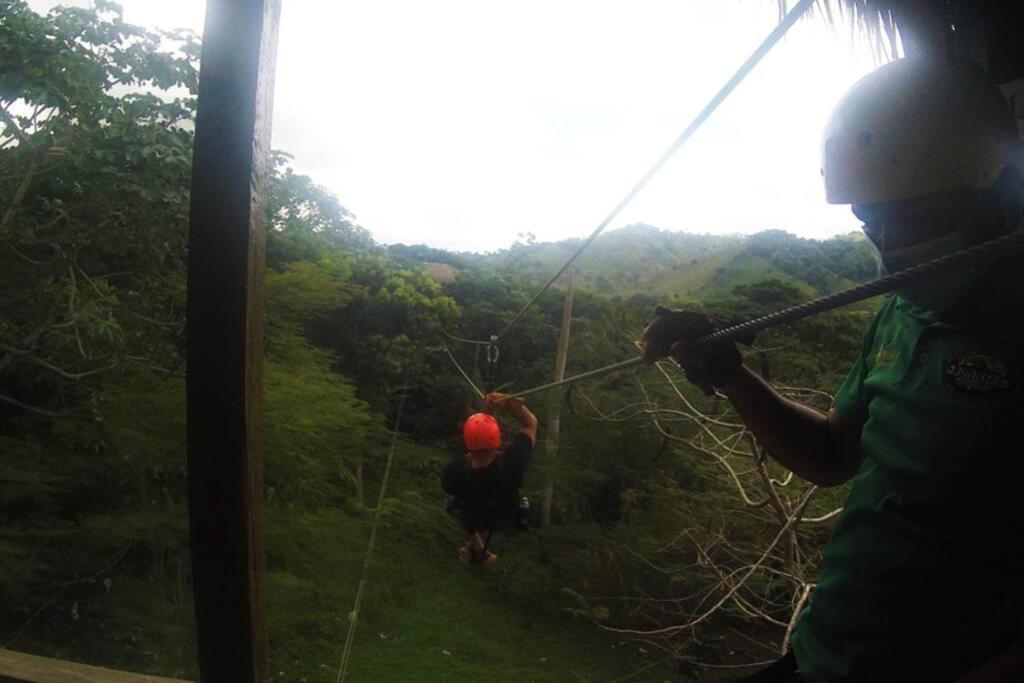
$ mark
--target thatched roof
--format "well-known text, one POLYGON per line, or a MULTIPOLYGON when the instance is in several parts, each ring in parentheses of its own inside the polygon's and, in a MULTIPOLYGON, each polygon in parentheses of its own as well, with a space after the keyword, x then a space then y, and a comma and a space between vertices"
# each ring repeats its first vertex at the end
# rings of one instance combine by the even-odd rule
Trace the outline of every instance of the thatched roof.
MULTIPOLYGON (((868 36, 879 51, 886 53, 892 58, 904 53, 900 46, 896 18, 893 5, 900 4, 900 0, 818 0, 811 10, 811 15, 823 16, 831 24, 835 24, 838 18, 851 25, 854 30, 860 29, 868 36)), ((778 0, 780 16, 787 12, 791 3, 787 0, 778 0)))
MULTIPOLYGON (((956 57, 976 62, 988 70, 998 83, 1024 77, 1024 1, 946 0, 818 0, 812 11, 832 23, 842 16, 853 18, 848 22, 874 40, 875 45, 890 56, 920 54, 956 57)), ((784 13, 793 2, 787 0, 777 0, 780 12, 784 13)))

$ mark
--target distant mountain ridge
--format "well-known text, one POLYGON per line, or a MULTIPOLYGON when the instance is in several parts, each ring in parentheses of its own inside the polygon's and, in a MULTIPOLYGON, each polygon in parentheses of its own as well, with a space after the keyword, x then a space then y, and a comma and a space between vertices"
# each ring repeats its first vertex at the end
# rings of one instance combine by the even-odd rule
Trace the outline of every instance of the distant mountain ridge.
MULTIPOLYGON (((820 241, 801 238, 781 230, 767 230, 748 236, 727 236, 672 232, 641 223, 601 234, 576 262, 578 286, 599 294, 625 296, 641 293, 661 296, 672 295, 684 298, 697 298, 766 280, 779 280, 797 288, 809 296, 828 293, 874 278, 877 267, 867 240, 857 232, 820 241)), ((454 269, 477 268, 514 276, 538 284, 545 282, 579 247, 583 240, 571 239, 558 242, 517 244, 506 250, 488 254, 456 253, 422 247, 395 246, 390 249, 424 263, 446 263, 454 269)))

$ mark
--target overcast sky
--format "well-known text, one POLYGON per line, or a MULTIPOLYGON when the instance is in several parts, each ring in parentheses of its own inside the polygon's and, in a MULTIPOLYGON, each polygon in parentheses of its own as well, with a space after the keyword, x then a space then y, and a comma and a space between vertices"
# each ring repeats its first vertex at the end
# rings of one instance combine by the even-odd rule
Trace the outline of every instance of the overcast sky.
MULTIPOLYGON (((273 146, 295 155, 295 168, 331 190, 379 241, 417 243, 459 250, 491 250, 509 246, 524 231, 544 241, 588 235, 779 20, 774 0, 520 0, 516 2, 433 0, 284 0, 276 82, 273 146)), ((825 205, 818 158, 821 129, 836 100, 854 81, 877 65, 868 42, 841 23, 834 29, 819 17, 801 21, 611 226, 642 222, 672 230, 734 234, 778 227, 808 237, 825 237, 860 227, 847 208, 825 205)), ((122 0, 126 21, 147 26, 202 28, 205 1, 122 0)), ((29 0, 38 11, 60 3, 29 0)))

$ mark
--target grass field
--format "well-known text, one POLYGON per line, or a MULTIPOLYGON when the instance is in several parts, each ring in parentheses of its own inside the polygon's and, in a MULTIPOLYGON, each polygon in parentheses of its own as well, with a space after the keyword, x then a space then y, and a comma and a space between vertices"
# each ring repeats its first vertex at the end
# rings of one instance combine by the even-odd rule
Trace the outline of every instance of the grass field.
MULTIPOLYGON (((668 670, 650 669, 633 676, 644 664, 635 645, 618 642, 589 623, 576 622, 559 612, 556 585, 546 578, 534 559, 544 540, 535 533, 496 540, 500 560, 494 568, 470 569, 454 559, 461 535, 441 509, 436 467, 443 455, 423 457, 423 449, 416 449, 417 464, 400 469, 391 495, 385 503, 380 535, 370 570, 348 672, 349 681, 617 681, 662 681, 672 678, 668 670), (535 595, 528 592, 533 584, 540 587, 535 595)), ((353 504, 349 510, 326 510, 312 517, 278 510, 271 513, 268 540, 268 613, 274 681, 336 681, 354 597, 362 571, 372 514, 353 504)))

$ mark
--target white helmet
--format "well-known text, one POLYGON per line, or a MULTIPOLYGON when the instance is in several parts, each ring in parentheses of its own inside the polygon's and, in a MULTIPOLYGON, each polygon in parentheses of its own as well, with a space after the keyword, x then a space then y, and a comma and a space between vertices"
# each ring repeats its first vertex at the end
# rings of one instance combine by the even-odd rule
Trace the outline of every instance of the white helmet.
POLYGON ((990 189, 1007 167, 1020 168, 1021 145, 1014 118, 1001 92, 978 67, 960 62, 944 63, 915 57, 902 59, 883 66, 855 83, 838 104, 825 128, 821 170, 829 204, 868 204, 921 196, 961 187, 990 189))

